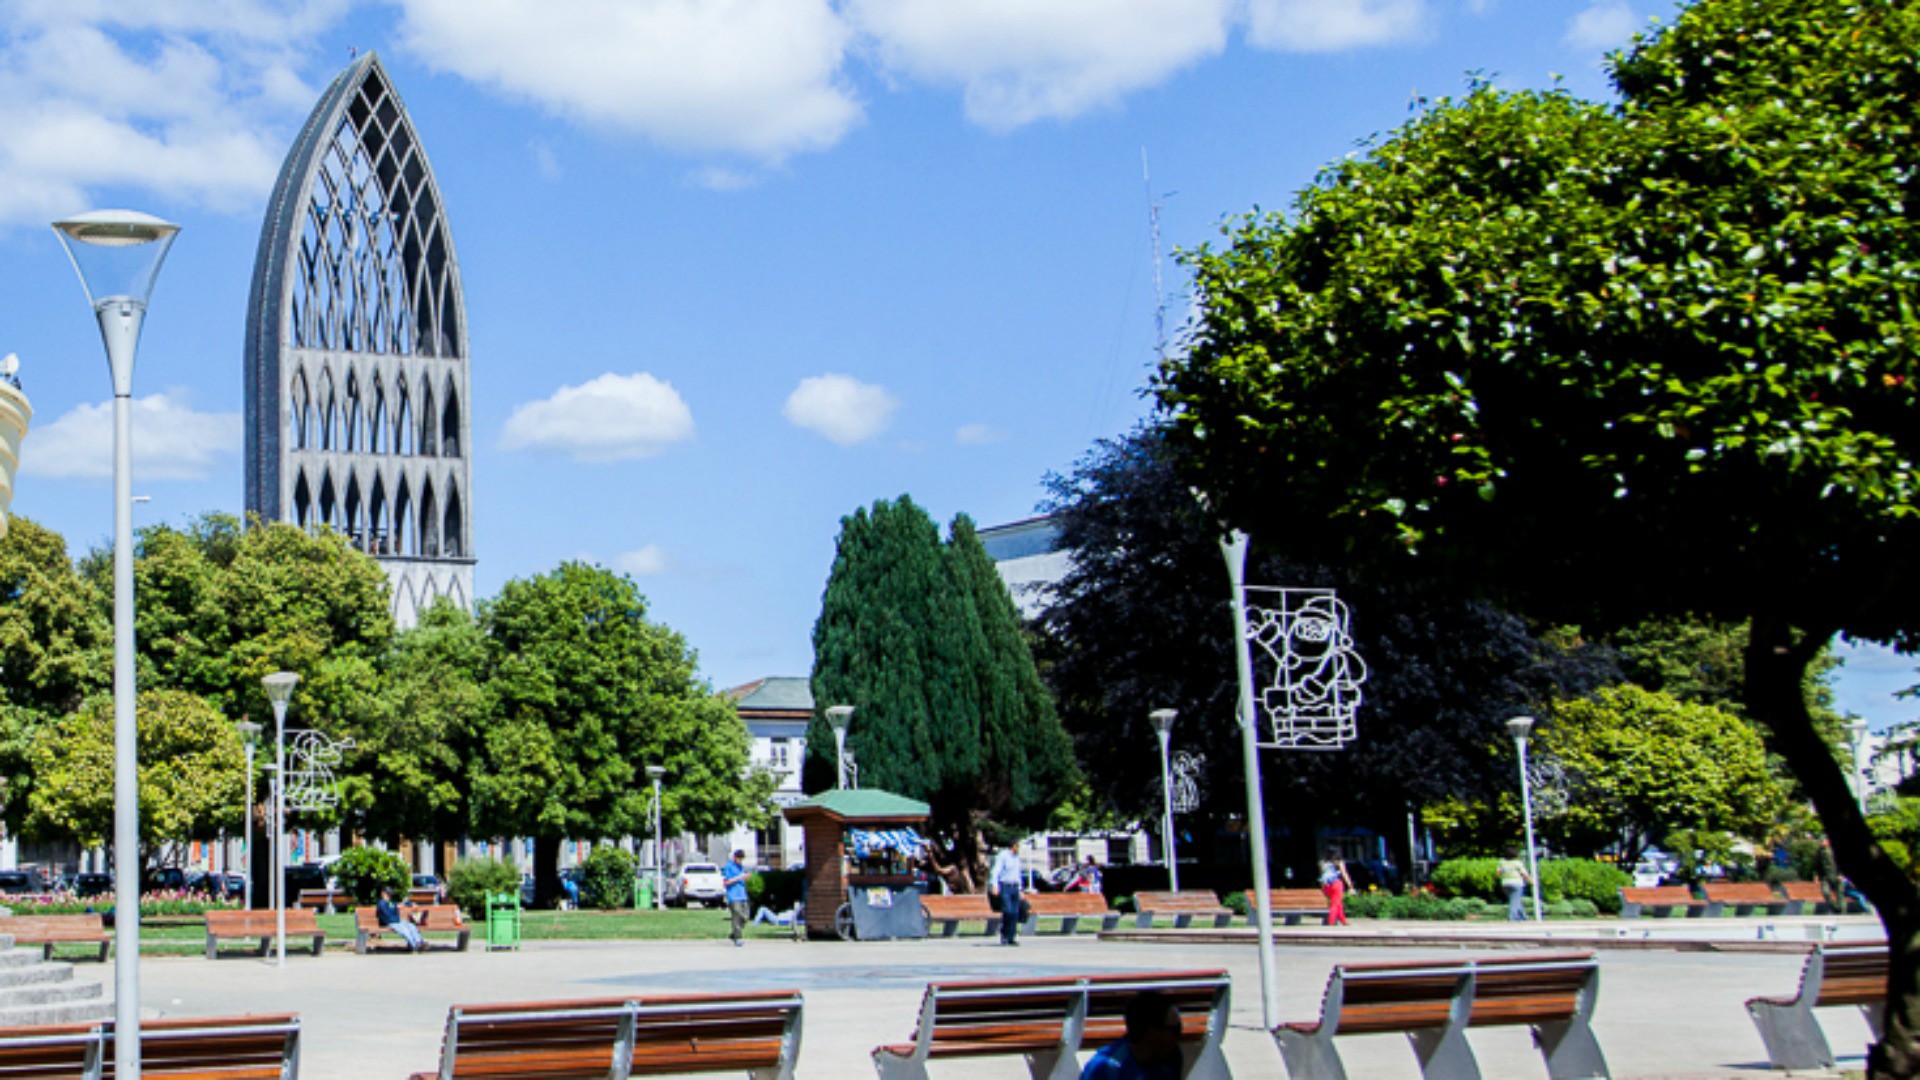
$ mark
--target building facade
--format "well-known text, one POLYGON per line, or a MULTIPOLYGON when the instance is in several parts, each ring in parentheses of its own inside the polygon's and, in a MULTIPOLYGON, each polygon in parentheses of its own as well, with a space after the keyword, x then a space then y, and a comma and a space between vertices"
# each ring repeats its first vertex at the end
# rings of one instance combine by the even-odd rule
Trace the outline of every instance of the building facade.
POLYGON ((470 378, 464 299, 444 202, 412 120, 376 55, 368 52, 340 73, 322 96, 287 157, 272 196, 257 253, 246 330, 246 508, 266 520, 334 530, 376 559, 389 576, 395 618, 403 628, 439 596, 469 608, 473 600, 470 378))
MULTIPOLYGON (((807 728, 814 711, 809 679, 793 677, 769 677, 727 690, 751 736, 750 766, 768 769, 779 779, 772 801, 782 810, 806 800, 801 784, 807 728)), ((745 850, 754 865, 770 869, 790 868, 806 861, 801 830, 790 826, 783 816, 777 816, 766 828, 757 830, 741 825, 715 851, 745 850)))

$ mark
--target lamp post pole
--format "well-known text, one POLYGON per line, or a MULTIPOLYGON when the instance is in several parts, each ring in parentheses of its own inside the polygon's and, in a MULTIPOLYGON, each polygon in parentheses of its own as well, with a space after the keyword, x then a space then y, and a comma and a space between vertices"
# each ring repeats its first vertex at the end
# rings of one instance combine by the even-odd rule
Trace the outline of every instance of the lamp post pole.
POLYGON ((1170 766, 1170 731, 1177 714, 1176 710, 1163 708, 1150 712, 1149 720, 1158 738, 1160 749, 1163 795, 1163 816, 1162 829, 1163 845, 1168 864, 1169 888, 1173 891, 1179 891, 1170 766))
POLYGON ((662 866, 664 858, 661 833, 662 811, 661 781, 665 771, 664 767, 649 764, 645 770, 651 780, 653 793, 652 822, 655 847, 654 856, 654 906, 656 910, 663 910, 663 887, 662 866))
POLYGON ((1244 586, 1245 568, 1249 537, 1237 528, 1219 540, 1232 588, 1232 611, 1238 679, 1238 721, 1242 736, 1258 935, 1263 1012, 1266 1029, 1271 1030, 1281 1023, 1278 1005, 1277 964, 1273 933, 1270 875, 1259 758, 1252 660, 1247 633, 1248 622, 1244 586))
POLYGON ((113 391, 114 443, 114 841, 116 906, 132 905, 133 917, 115 919, 115 1071, 124 1080, 140 1080, 139 934, 140 860, 138 797, 131 467, 131 399, 134 361, 153 283, 179 227, 143 213, 120 210, 91 212, 53 223, 92 305, 109 362, 113 391))
POLYGON ((254 804, 254 767, 255 745, 262 726, 250 721, 242 721, 236 725, 245 743, 246 767, 246 799, 243 826, 243 859, 245 890, 244 906, 250 911, 253 907, 253 893, 255 873, 251 858, 252 813, 254 804))
POLYGON ((844 789, 846 785, 846 754, 845 747, 847 732, 855 707, 850 705, 834 705, 825 710, 835 735, 836 743, 836 789, 844 789))
POLYGON ((299 676, 289 672, 278 672, 264 677, 262 682, 273 708, 276 733, 276 756, 274 786, 275 816, 274 841, 273 892, 276 914, 276 965, 285 967, 286 910, 285 881, 285 796, 286 792, 284 723, 287 705, 299 676))
POLYGON ((1528 735, 1535 720, 1527 716, 1514 716, 1506 722, 1516 744, 1519 765, 1526 839, 1528 873, 1530 878, 1533 913, 1535 922, 1544 921, 1536 848, 1528 769, 1528 735))

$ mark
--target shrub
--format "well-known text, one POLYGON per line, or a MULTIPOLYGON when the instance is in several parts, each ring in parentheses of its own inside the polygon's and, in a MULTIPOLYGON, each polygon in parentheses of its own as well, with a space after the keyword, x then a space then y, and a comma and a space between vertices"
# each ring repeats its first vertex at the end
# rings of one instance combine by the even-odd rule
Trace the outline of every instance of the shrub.
POLYGON ((1234 890, 1222 899, 1222 906, 1233 912, 1236 916, 1245 917, 1249 914, 1249 906, 1245 892, 1240 890, 1234 890))
POLYGON ((1429 879, 1436 891, 1445 896, 1478 898, 1488 900, 1503 899, 1504 894, 1500 887, 1496 868, 1498 860, 1491 858, 1459 858, 1444 861, 1434 868, 1429 879))
POLYGON ((404 859, 394 853, 371 847, 360 846, 347 849, 330 867, 330 872, 342 889, 351 895, 357 904, 370 905, 376 901, 382 889, 393 889, 398 896, 404 897, 411 883, 410 869, 404 859))
POLYGON ((474 918, 485 918, 487 897, 491 894, 519 894, 521 875, 513 865, 502 860, 488 857, 465 858, 455 863, 448 875, 448 898, 474 918))
POLYGON ((1616 915, 1620 909, 1619 889, 1632 886, 1632 876, 1615 865, 1590 860, 1569 858, 1548 860, 1539 866, 1543 899, 1549 902, 1568 900, 1585 900, 1598 910, 1616 915))
POLYGON ((582 906, 602 910, 610 910, 631 904, 637 863, 635 856, 617 847, 603 844, 595 846, 581 865, 582 872, 579 901, 582 906))

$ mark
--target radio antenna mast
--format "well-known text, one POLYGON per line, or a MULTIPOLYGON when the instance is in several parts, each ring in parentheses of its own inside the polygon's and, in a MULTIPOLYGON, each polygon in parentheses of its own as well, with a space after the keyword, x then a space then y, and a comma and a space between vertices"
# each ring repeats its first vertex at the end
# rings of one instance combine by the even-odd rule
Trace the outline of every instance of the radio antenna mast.
POLYGON ((1165 300, 1162 278, 1160 248, 1160 203, 1154 193, 1151 181, 1146 148, 1142 147, 1143 179, 1148 200, 1151 243, 1151 253, 1155 307, 1154 315, 1156 356, 1163 365, 1166 359, 1167 345, 1165 330, 1165 300))

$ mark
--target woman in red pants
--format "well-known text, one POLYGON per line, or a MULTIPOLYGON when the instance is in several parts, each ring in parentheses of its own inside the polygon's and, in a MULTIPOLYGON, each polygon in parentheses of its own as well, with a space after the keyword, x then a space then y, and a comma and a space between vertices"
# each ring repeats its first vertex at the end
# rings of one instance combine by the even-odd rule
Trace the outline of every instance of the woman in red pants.
POLYGON ((1344 896, 1353 886, 1344 862, 1335 849, 1329 848, 1326 854, 1326 859, 1321 863, 1320 884, 1328 903, 1328 911, 1324 925, 1348 925, 1344 907, 1344 896))

